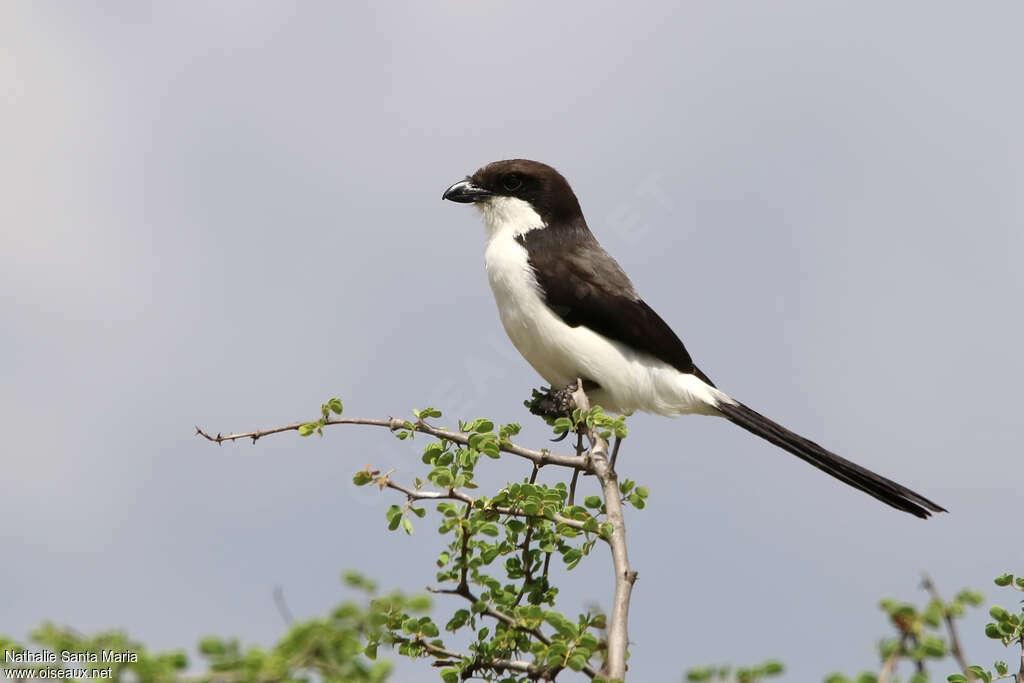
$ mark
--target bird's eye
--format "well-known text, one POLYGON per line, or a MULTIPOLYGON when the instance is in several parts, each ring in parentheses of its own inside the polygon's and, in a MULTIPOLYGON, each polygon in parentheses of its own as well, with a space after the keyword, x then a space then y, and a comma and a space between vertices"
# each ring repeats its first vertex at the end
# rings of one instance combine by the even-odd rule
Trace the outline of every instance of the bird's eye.
POLYGON ((514 191, 519 189, 522 185, 522 181, 520 177, 511 173, 503 178, 502 183, 504 188, 509 191, 514 191))

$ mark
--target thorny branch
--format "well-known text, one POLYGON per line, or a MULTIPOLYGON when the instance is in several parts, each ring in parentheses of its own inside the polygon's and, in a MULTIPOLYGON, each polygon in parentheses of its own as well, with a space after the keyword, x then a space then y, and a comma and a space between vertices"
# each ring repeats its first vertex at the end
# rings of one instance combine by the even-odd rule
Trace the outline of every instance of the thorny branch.
MULTIPOLYGON (((589 454, 591 467, 601 484, 604 496, 607 519, 613 526, 613 531, 608 541, 611 548, 615 577, 614 599, 611 618, 608 628, 608 657, 605 673, 612 679, 625 679, 628 638, 628 615, 632 589, 637 577, 637 572, 631 569, 628 558, 624 517, 618 479, 608 460, 608 445, 595 428, 586 433, 591 445, 589 454)), ((578 408, 585 412, 589 410, 589 401, 579 380, 578 388, 573 397, 578 408)))
POLYGON ((555 667, 543 667, 527 661, 471 656, 467 655, 438 646, 420 638, 411 639, 399 637, 394 637, 395 643, 409 643, 420 647, 436 657, 449 659, 451 662, 440 662, 436 664, 442 665, 455 662, 464 659, 473 659, 473 663, 463 671, 464 678, 476 670, 488 669, 496 671, 516 671, 528 674, 532 678, 536 680, 553 678, 557 671, 555 667))
MULTIPOLYGON (((527 633, 545 645, 550 645, 552 640, 538 628, 529 628, 522 625, 513 617, 497 610, 487 603, 482 614, 503 623, 509 627, 527 633)), ((479 598, 465 585, 460 584, 457 588, 446 589, 427 587, 427 591, 436 594, 456 595, 462 597, 471 603, 480 603, 479 598)), ((586 665, 582 670, 592 679, 600 673, 590 665, 586 665)))
POLYGON ((951 648, 953 655, 961 669, 970 681, 977 679, 969 669, 969 664, 963 651, 953 619, 946 609, 939 593, 929 574, 923 572, 922 577, 922 586, 930 595, 943 609, 943 614, 949 635, 951 648))
MULTIPOLYGON (((401 492, 407 496, 409 500, 457 500, 467 503, 471 508, 476 499, 458 489, 451 488, 446 491, 424 491, 412 489, 394 482, 386 475, 382 475, 377 481, 379 488, 390 488, 401 492)), ((581 531, 585 530, 585 523, 556 514, 549 518, 541 515, 531 515, 520 509, 500 506, 487 506, 481 510, 530 519, 549 519, 554 522, 568 526, 581 531)))
MULTIPOLYGON (((575 455, 564 455, 522 447, 506 439, 499 440, 500 451, 530 460, 534 465, 533 477, 541 466, 555 465, 574 469, 573 494, 578 473, 595 474, 603 487, 607 518, 614 529, 607 540, 611 548, 615 575, 614 600, 607 641, 608 654, 605 675, 613 679, 625 679, 628 639, 628 614, 631 592, 638 573, 629 568, 622 503, 617 477, 609 460, 608 444, 594 428, 584 432, 591 445, 587 452, 582 449, 582 433, 575 455)), ((377 426, 393 431, 407 429, 462 445, 469 445, 470 433, 436 427, 420 419, 413 423, 397 418, 380 419, 359 418, 324 418, 321 426, 344 425, 377 426)), ((466 503, 468 514, 476 499, 454 487, 444 491, 424 491, 407 487, 392 481, 386 473, 376 478, 377 486, 396 490, 406 495, 409 500, 456 500, 466 503)), ((297 422, 268 429, 214 436, 197 427, 195 433, 214 443, 251 438, 254 443, 264 436, 290 431, 298 431, 306 422, 297 422)), ((553 677, 557 670, 514 660, 481 660, 476 667, 524 672, 535 678, 553 677)), ((468 551, 468 536, 463 537, 463 568, 459 586, 453 589, 428 588, 431 592, 458 595, 474 603, 480 602, 468 587, 466 555, 468 551)), ((483 613, 513 628, 523 630, 547 646, 552 640, 538 629, 529 629, 519 624, 516 619, 488 605, 483 613)), ((462 659, 463 655, 418 640, 411 641, 437 656, 462 659)), ((571 396, 577 407, 585 412, 591 407, 580 380, 571 396)), ((494 512, 528 518, 538 518, 515 508, 491 507, 494 512)), ((555 515, 551 520, 582 531, 583 522, 555 515)), ((582 670, 591 678, 598 676, 600 672, 587 664, 582 670)), ((523 545, 524 559, 529 557, 529 535, 523 545)), ((548 552, 542 575, 547 576, 550 557, 548 552)), ((615 456, 621 442, 616 439, 615 456)))
MULTIPOLYGON (((463 445, 468 445, 470 434, 435 427, 421 420, 411 424, 398 418, 378 419, 356 418, 329 418, 324 421, 324 426, 341 425, 360 425, 381 427, 396 431, 411 427, 412 431, 423 433, 463 445)), ((504 439, 499 442, 499 450, 530 460, 539 466, 552 465, 581 469, 588 473, 592 471, 585 457, 554 454, 546 450, 539 450, 528 449, 504 439)), ((212 436, 197 426, 196 433, 210 441, 220 443, 242 439, 250 439, 254 442, 265 436, 288 431, 298 431, 306 422, 299 422, 264 430, 256 430, 249 432, 212 436)))
POLYGON ((1015 683, 1024 683, 1024 635, 1022 635, 1020 639, 1021 653, 1021 663, 1019 671, 1016 677, 1015 683))
POLYGON ((900 652, 903 647, 903 643, 901 639, 901 644, 899 648, 895 648, 886 659, 880 672, 876 683, 889 683, 890 679, 895 667, 895 661, 900 652))

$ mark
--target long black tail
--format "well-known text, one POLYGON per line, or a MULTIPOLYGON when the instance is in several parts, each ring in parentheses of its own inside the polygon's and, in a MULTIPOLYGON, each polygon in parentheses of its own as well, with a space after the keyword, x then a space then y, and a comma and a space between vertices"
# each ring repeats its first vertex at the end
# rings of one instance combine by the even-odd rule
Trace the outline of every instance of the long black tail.
POLYGON ((946 512, 944 508, 909 489, 824 449, 818 444, 796 434, 742 404, 729 404, 723 401, 716 407, 731 422, 795 455, 801 459, 857 489, 861 490, 893 507, 921 518, 928 518, 932 512, 946 512))

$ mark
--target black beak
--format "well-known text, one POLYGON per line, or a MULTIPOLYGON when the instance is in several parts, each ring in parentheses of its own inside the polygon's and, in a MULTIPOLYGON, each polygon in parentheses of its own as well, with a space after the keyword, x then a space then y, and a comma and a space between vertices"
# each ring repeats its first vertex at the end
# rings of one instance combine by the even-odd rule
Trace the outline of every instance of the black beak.
POLYGON ((459 203, 474 203, 490 197, 493 193, 481 187, 476 185, 469 180, 465 180, 454 184, 447 189, 442 196, 442 200, 448 200, 459 203))

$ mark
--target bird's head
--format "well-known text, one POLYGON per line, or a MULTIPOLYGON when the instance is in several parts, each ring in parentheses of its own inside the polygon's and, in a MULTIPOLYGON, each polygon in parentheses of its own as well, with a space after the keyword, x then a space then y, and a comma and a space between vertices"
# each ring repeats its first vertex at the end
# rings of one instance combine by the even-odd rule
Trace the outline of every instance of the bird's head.
POLYGON ((578 201, 567 181, 557 170, 543 163, 522 159, 513 159, 493 162, 481 168, 464 180, 454 184, 445 191, 441 198, 460 203, 473 203, 482 211, 489 230, 493 233, 509 229, 517 234, 538 228, 561 224, 575 223, 582 215, 578 201))

